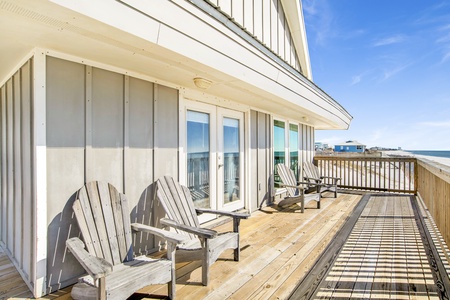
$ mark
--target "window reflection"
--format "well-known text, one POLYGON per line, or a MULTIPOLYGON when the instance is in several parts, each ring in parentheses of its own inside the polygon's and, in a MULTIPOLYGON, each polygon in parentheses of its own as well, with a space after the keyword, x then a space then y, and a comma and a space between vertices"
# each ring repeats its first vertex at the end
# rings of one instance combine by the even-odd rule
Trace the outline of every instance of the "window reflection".
POLYGON ((239 133, 239 119, 223 118, 223 126, 224 164, 223 168, 224 176, 224 203, 228 203, 239 200, 240 196, 240 188, 239 183, 240 173, 240 156, 239 133))
POLYGON ((280 179, 278 175, 276 165, 280 163, 285 163, 285 123, 281 121, 275 120, 274 121, 274 174, 274 178, 275 182, 280 182, 280 179))
POLYGON ((299 150, 298 143, 299 136, 298 129, 298 125, 292 124, 290 124, 289 129, 289 137, 290 159, 290 167, 294 172, 295 176, 298 180, 299 176, 298 171, 299 173, 299 155, 298 148, 299 150))
POLYGON ((210 208, 210 176, 209 172, 210 168, 210 114, 192 111, 187 111, 187 183, 196 207, 205 208, 210 208))

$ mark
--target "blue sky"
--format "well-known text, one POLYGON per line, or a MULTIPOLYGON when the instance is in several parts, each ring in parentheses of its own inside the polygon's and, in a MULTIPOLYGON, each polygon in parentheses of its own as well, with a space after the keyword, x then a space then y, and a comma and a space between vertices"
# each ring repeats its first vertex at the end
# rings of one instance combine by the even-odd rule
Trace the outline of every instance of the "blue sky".
POLYGON ((398 148, 409 150, 450 150, 450 1, 416 0, 302 0, 313 77, 313 81, 343 106, 354 117, 349 130, 325 131, 316 131, 316 141, 328 143, 332 145, 348 140, 356 140, 370 147, 377 146, 398 148))

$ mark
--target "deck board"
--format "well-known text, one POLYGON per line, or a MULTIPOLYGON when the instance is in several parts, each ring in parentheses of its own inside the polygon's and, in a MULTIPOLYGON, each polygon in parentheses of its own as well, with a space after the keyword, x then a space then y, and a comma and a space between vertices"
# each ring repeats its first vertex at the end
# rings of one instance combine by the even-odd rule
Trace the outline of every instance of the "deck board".
MULTIPOLYGON (((421 239, 412 211, 414 207, 400 196, 376 197, 376 201, 368 201, 361 208, 360 216, 353 217, 353 212, 362 202, 362 196, 355 194, 339 194, 338 198, 325 197, 322 201, 322 209, 316 209, 314 203, 310 203, 304 213, 300 213, 299 206, 295 205, 282 209, 276 206, 264 208, 252 214, 251 218, 241 222, 241 261, 233 262, 232 250, 224 252, 216 263, 211 266, 210 275, 210 283, 207 287, 201 286, 201 268, 198 262, 177 264, 177 299, 288 299, 302 280, 317 267, 317 261, 329 248, 330 242, 337 240, 342 229, 348 227, 349 237, 342 241, 343 246, 335 254, 335 263, 326 277, 326 283, 321 285, 318 293, 313 296, 317 299, 344 298, 361 299, 366 298, 425 299, 439 299, 430 268, 426 251, 421 239), (354 226, 346 225, 354 217, 354 226)), ((167 285, 147 286, 134 295, 132 299, 160 299, 167 296, 167 285)), ((0 252, 0 277, 5 272, 11 272, 20 277, 7 257, 0 252)), ((70 287, 42 298, 44 299, 70 299, 70 287)), ((232 223, 226 223, 214 228, 220 231, 231 230, 232 223)), ((28 298, 29 294, 22 295, 16 294, 18 299, 28 298)), ((4 281, 0 279, 0 288, 6 287, 4 281)), ((5 280, 13 285, 19 281, 9 280, 5 280)))
POLYGON ((315 293, 311 295, 306 284, 301 283, 292 296, 292 299, 328 299, 332 298, 363 299, 373 298, 380 299, 436 299, 449 296, 436 290, 436 279, 440 273, 434 272, 430 266, 430 262, 432 247, 427 246, 429 239, 425 237, 419 210, 413 196, 371 196, 365 208, 348 237, 339 254, 324 276, 315 293))

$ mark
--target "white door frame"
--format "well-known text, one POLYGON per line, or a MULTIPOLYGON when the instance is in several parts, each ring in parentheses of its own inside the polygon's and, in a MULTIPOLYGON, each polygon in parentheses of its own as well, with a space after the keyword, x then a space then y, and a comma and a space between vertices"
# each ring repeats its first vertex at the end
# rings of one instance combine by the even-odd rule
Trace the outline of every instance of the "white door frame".
MULTIPOLYGON (((246 135, 248 128, 246 114, 242 111, 222 108, 214 105, 187 99, 182 96, 180 97, 179 120, 180 118, 179 128, 179 180, 181 184, 187 185, 187 111, 189 110, 207 113, 210 117, 210 164, 209 168, 210 174, 210 203, 212 209, 221 209, 231 211, 239 209, 248 205, 245 200, 248 198, 248 192, 245 187, 247 172, 247 166, 246 139, 246 135), (240 195, 241 201, 238 201, 224 205, 222 200, 219 201, 218 197, 223 197, 223 193, 220 195, 217 188, 219 183, 218 160, 218 147, 222 147, 219 151, 223 152, 223 137, 217 132, 221 131, 223 117, 228 117, 235 118, 240 120, 240 155, 241 159, 240 170, 240 195)), ((216 217, 216 215, 204 214, 199 216, 199 221, 203 223, 216 217)))
POLYGON ((233 211, 244 207, 245 191, 245 183, 244 179, 245 175, 245 170, 244 166, 245 162, 245 145, 244 141, 245 129, 245 116, 243 112, 218 107, 217 110, 217 166, 217 186, 218 208, 222 210, 233 211), (224 162, 223 160, 224 150, 223 139, 224 141, 223 132, 223 118, 228 118, 237 119, 239 122, 239 155, 240 159, 239 170, 239 190, 240 200, 225 204, 223 200, 224 190, 224 170, 223 166, 224 162))

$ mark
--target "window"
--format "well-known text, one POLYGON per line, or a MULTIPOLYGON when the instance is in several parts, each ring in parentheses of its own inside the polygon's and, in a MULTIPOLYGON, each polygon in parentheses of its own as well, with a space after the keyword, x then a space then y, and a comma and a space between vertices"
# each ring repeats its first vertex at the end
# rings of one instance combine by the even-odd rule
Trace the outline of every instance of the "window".
POLYGON ((286 160, 285 147, 285 122, 277 120, 274 120, 274 178, 275 182, 279 182, 281 180, 280 179, 277 172, 276 165, 282 163, 284 164, 286 160))
POLYGON ((299 142, 298 144, 299 138, 298 125, 294 124, 290 124, 289 129, 289 149, 290 167, 294 172, 295 176, 298 181, 299 175, 299 142))

